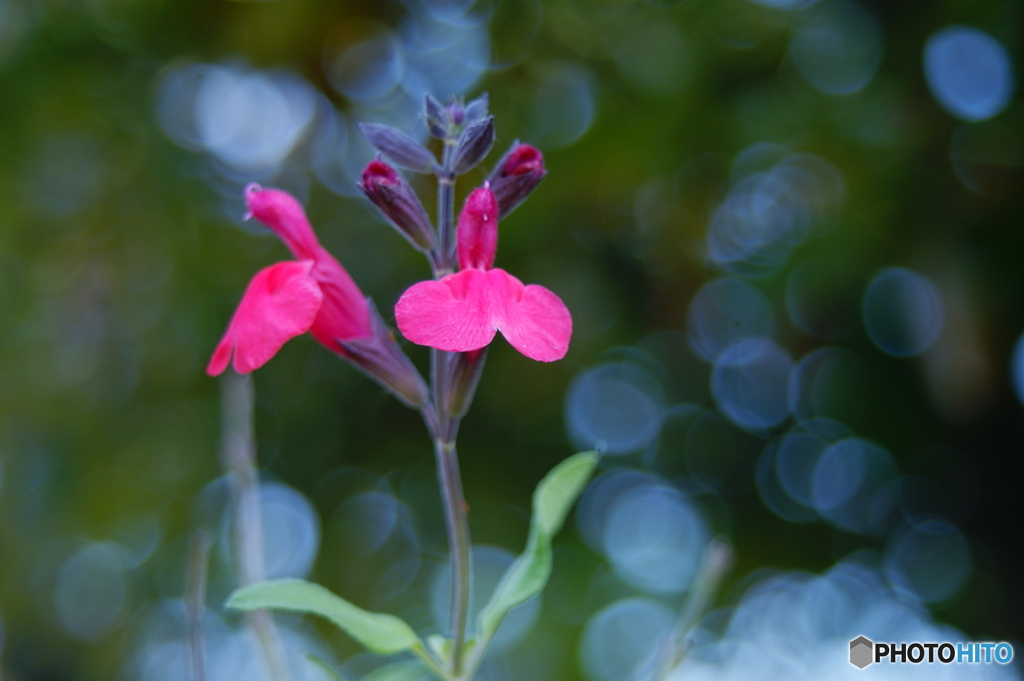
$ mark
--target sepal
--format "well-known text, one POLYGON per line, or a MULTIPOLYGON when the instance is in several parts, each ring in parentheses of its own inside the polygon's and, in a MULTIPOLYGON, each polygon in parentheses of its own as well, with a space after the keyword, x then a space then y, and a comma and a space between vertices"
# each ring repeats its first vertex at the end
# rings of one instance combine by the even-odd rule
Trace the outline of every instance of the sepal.
POLYGON ((493 147, 495 136, 494 121, 493 116, 489 116, 484 119, 470 125, 465 130, 460 137, 456 150, 453 164, 453 168, 456 175, 463 174, 472 169, 484 159, 493 147))
POLYGON ((488 116, 489 96, 486 92, 479 97, 469 102, 465 108, 466 125, 471 125, 479 121, 488 116))
POLYGON ((360 123, 358 127, 369 144, 400 167, 419 173, 427 173, 432 172, 437 164, 434 155, 420 144, 416 142, 400 131, 390 126, 377 123, 360 123))
POLYGON ((408 406, 415 408, 419 408, 426 404, 429 398, 428 388, 419 372, 399 346, 393 334, 384 322, 372 301, 369 297, 367 301, 370 312, 371 333, 369 337, 343 341, 339 339, 338 343, 346 353, 345 358, 408 406))

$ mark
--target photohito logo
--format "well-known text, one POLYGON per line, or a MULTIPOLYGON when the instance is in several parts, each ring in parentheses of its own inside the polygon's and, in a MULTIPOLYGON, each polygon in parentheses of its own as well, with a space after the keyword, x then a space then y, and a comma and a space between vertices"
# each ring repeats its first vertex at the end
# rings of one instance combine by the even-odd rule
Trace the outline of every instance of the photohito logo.
POLYGON ((924 662, 928 663, 1007 664, 1013 659, 1013 647, 1007 642, 961 642, 923 643, 919 642, 905 643, 876 643, 863 636, 859 636, 849 642, 849 662, 861 670, 874 663, 887 662, 891 664, 904 663, 918 664, 924 662))

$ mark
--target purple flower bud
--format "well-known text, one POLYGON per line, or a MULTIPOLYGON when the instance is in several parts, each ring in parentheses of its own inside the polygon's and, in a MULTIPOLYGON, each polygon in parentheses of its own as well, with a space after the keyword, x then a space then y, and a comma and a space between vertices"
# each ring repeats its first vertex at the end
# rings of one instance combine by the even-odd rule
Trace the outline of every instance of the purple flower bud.
POLYGON ((495 134, 493 116, 489 116, 467 127, 460 137, 455 153, 453 165, 455 174, 463 174, 475 167, 490 151, 493 146, 495 134))
POLYGON ((428 130, 433 137, 440 139, 444 139, 448 134, 448 122, 444 107, 433 97, 429 93, 425 97, 425 105, 424 110, 428 130))
POLYGON ((449 359, 445 379, 444 408, 448 415, 455 418, 460 418, 466 413, 473 400, 485 360, 487 347, 473 351, 458 353, 449 359))
POLYGON ((497 198, 499 210, 499 218, 503 218, 529 196, 546 174, 542 154, 535 147, 516 141, 494 169, 488 179, 491 189, 497 198))
POLYGON ((468 103, 465 109, 466 124, 471 125, 483 119, 488 116, 489 97, 487 93, 483 93, 480 97, 468 103))
POLYGON ((408 170, 421 173, 427 173, 432 172, 437 164, 436 159, 432 153, 397 129, 383 124, 371 123, 360 123, 359 128, 367 142, 397 165, 408 170))
POLYGON ((398 345, 393 334, 383 321, 371 300, 367 299, 369 306, 372 332, 370 337, 343 341, 339 341, 339 345, 348 353, 345 358, 386 389, 393 393, 400 401, 413 408, 419 408, 428 403, 429 395, 428 389, 421 375, 398 345))
POLYGON ((465 122, 466 114, 464 104, 461 98, 457 99, 453 98, 447 105, 447 114, 450 121, 457 126, 461 126, 465 122))
POLYGON ((399 230, 413 246, 424 252, 428 252, 432 249, 434 241, 433 230, 425 210, 415 193, 405 180, 394 168, 379 160, 369 162, 363 173, 361 181, 358 186, 395 228, 399 230))

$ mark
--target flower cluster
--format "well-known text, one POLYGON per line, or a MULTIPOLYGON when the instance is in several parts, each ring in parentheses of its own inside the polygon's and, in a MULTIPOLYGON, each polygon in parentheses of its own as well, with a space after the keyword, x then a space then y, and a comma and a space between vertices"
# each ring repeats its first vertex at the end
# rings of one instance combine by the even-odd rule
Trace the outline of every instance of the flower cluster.
MULTIPOLYGON (((567 353, 572 327, 570 312, 555 294, 539 285, 526 285, 503 269, 494 268, 498 237, 498 223, 532 192, 546 173, 541 153, 532 146, 515 142, 483 185, 468 196, 452 237, 442 209, 436 230, 415 193, 396 166, 415 172, 437 174, 439 182, 453 184, 456 176, 475 167, 490 151, 494 138, 493 116, 488 116, 486 96, 465 105, 456 100, 444 106, 427 96, 426 117, 430 133, 445 140, 445 158, 440 162, 424 147, 392 127, 364 123, 361 131, 382 156, 368 163, 358 187, 412 246, 428 255, 436 278, 415 284, 400 297, 395 309, 396 323, 405 337, 414 343, 454 353, 470 353, 463 359, 472 365, 499 330, 513 347, 529 358, 545 362, 561 359, 567 353)), ((237 372, 248 373, 267 363, 289 339, 309 331, 323 346, 362 369, 408 404, 421 407, 430 398, 422 377, 395 342, 394 336, 342 265, 321 246, 300 204, 286 192, 250 185, 244 190, 249 214, 268 226, 285 243, 296 259, 265 267, 251 281, 207 367, 207 373, 218 376, 231 363, 237 372)))
POLYGON ((471 192, 460 217, 457 231, 459 272, 414 285, 401 296, 395 310, 399 330, 412 342, 448 351, 463 352, 478 350, 491 343, 497 331, 501 331, 512 346, 531 359, 548 362, 561 359, 567 352, 572 326, 571 316, 564 304, 554 293, 539 285, 526 285, 502 269, 492 267, 496 255, 499 206, 495 193, 486 185, 471 192))

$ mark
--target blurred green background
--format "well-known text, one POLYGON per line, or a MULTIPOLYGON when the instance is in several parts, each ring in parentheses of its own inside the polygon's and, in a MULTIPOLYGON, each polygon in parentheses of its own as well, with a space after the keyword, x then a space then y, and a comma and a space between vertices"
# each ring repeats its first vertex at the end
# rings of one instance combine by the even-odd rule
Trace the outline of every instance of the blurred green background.
MULTIPOLYGON (((529 361, 498 340, 459 441, 474 542, 517 552, 525 539, 529 492, 548 468, 596 438, 591 411, 632 414, 629 390, 619 406, 586 382, 567 398, 573 379, 605 361, 638 368, 645 378, 623 381, 673 417, 678 433, 643 433, 603 466, 653 470, 686 492, 710 533, 726 535, 737 552, 720 604, 737 602, 750 575, 763 568, 820 571, 863 548, 890 567, 897 526, 936 516, 957 539, 950 559, 966 573, 928 601, 934 615, 977 640, 1024 639, 1021 543, 1024 422, 1014 380, 1024 387, 1024 356, 1014 365, 1013 350, 1024 327, 1024 108, 1014 89, 1021 62, 1022 4, 1016 1, 561 0, 387 1, 0 0, 0 677, 30 680, 158 678, 139 660, 154 612, 182 596, 189 535, 221 520, 219 387, 202 370, 253 272, 288 255, 280 242, 243 217, 242 188, 250 180, 288 189, 302 200, 322 240, 393 324, 393 301, 430 271, 355 190, 359 171, 372 154, 355 131, 357 121, 388 122, 425 140, 418 109, 427 90, 440 98, 489 92, 499 138, 490 158, 458 185, 460 201, 516 138, 541 148, 550 173, 531 198, 502 223, 498 266, 559 293, 575 316, 574 338, 566 360, 549 365, 529 361), (892 453, 899 520, 876 532, 772 510, 756 470, 761 451, 803 416, 828 416, 892 453), (745 282, 737 306, 767 304, 783 366, 825 346, 842 349, 837 374, 802 407, 751 426, 729 409, 750 394, 754 413, 784 393, 711 393, 711 367, 690 350, 705 321, 690 305, 702 285, 724 274, 745 282), (874 323, 865 287, 888 266, 897 289, 874 323), (717 419, 710 445, 696 453, 682 403, 717 419), (729 220, 772 208, 768 238, 729 220)), ((437 628, 423 604, 446 552, 430 447, 418 417, 306 336, 290 343, 255 378, 259 460, 268 477, 309 498, 324 530, 312 577, 362 605, 404 613, 423 629, 437 628), (388 555, 352 552, 345 502, 365 490, 385 490, 412 537, 388 555), (395 564, 406 565, 387 589, 372 581, 395 564)), ((575 651, 587 617, 622 595, 648 593, 580 539, 582 519, 561 537, 551 595, 533 633, 511 653, 536 665, 491 669, 491 678, 591 678, 575 651)), ((349 679, 366 669, 344 637, 309 628, 349 679)), ((208 604, 217 610, 232 582, 217 546, 208 604)), ((433 181, 410 177, 432 212, 433 181)), ((676 608, 683 588, 654 594, 676 608)), ((423 348, 408 350, 425 367, 423 348)))

